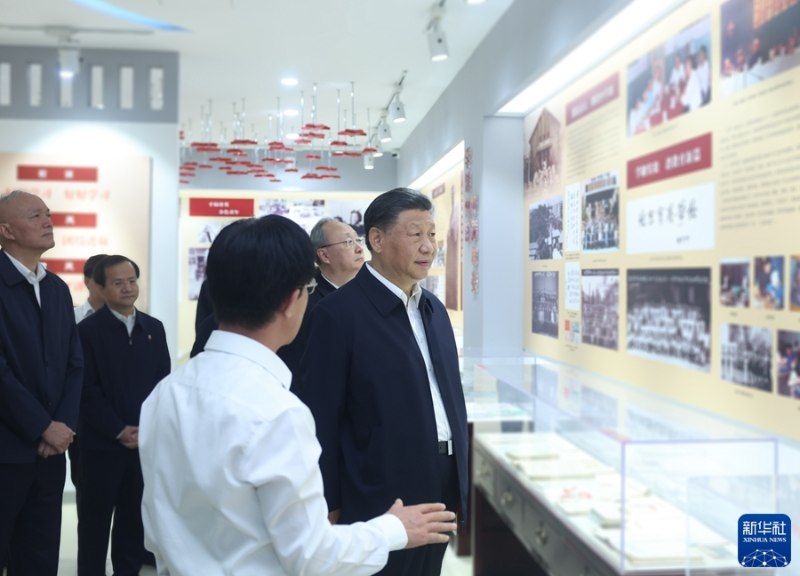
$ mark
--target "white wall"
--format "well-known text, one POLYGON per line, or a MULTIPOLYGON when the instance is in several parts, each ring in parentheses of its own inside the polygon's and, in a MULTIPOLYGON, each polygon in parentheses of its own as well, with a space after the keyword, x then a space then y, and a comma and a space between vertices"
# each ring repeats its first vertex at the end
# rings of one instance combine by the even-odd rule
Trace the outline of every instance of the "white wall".
POLYGON ((164 323, 173 364, 177 356, 178 244, 178 173, 179 163, 177 126, 172 124, 114 123, 98 123, 39 120, 0 120, 0 152, 6 152, 106 157, 111 156, 146 156, 152 159, 150 243, 149 312, 164 323))

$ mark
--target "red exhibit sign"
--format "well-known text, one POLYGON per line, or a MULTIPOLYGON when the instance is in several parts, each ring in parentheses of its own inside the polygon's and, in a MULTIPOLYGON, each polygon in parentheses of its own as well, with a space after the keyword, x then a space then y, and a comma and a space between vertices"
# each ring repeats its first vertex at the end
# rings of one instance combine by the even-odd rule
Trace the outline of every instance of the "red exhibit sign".
POLYGON ((210 217, 250 217, 254 216, 254 199, 228 198, 190 198, 189 211, 189 216, 210 217))
POLYGON ((42 263, 46 266, 47 270, 56 274, 83 274, 83 269, 85 261, 84 259, 60 259, 54 258, 52 259, 42 259, 42 263))
POLYGON ((97 213, 70 213, 56 212, 51 214, 51 218, 54 227, 97 228, 97 213))
POLYGON ((61 181, 84 182, 98 182, 98 168, 94 167, 66 166, 36 165, 17 165, 17 179, 23 181, 61 181))
POLYGON ((616 99, 619 95, 619 74, 614 74, 567 104, 566 109, 566 124, 568 125, 586 116, 616 99))
POLYGON ((712 134, 708 133, 629 161, 627 165, 627 188, 631 188, 705 169, 710 168, 712 164, 712 134))

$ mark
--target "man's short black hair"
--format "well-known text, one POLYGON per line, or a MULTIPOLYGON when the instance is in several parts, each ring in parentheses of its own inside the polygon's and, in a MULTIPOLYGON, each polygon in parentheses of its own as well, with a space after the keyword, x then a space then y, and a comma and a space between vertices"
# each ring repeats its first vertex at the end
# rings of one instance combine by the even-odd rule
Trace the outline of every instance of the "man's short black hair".
POLYGON ((84 277, 89 278, 93 278, 93 273, 95 268, 100 261, 104 258, 108 256, 107 254, 96 254, 89 257, 85 262, 83 268, 83 273, 84 277))
POLYGON ((374 227, 384 231, 389 230, 396 222, 400 213, 407 210, 418 210, 432 212, 432 204, 430 199, 419 192, 409 188, 395 188, 376 197, 368 207, 364 216, 364 226, 367 248, 372 251, 369 239, 369 231, 374 227))
POLYGON ((127 257, 122 255, 108 255, 99 260, 95 265, 92 277, 95 283, 104 288, 106 284, 106 270, 111 267, 124 262, 129 262, 133 266, 135 273, 137 279, 140 275, 140 270, 138 266, 134 261, 127 257))
POLYGON ((236 221, 222 229, 212 244, 207 259, 207 282, 217 321, 221 324, 228 323, 248 329, 258 329, 273 321, 275 314, 288 296, 295 290, 309 283, 315 272, 314 258, 315 253, 308 235, 298 224, 284 217, 276 215, 268 215, 257 219, 251 218, 236 221))

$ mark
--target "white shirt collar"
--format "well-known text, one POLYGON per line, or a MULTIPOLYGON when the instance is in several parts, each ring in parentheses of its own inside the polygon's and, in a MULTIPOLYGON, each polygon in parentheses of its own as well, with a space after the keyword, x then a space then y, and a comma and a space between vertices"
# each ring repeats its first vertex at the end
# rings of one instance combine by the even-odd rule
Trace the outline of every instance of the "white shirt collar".
POLYGON ((289 390, 291 381, 291 372, 281 359, 270 349, 253 339, 239 334, 222 330, 214 330, 205 345, 204 351, 212 351, 234 355, 256 363, 272 375, 284 389, 289 390))
MULTIPOLYGON (((372 266, 368 261, 366 265, 369 272, 393 293, 400 298, 406 308, 409 306, 409 297, 402 289, 387 279, 375 269, 372 266)), ((422 294, 422 290, 419 284, 415 282, 410 299, 417 308, 419 306, 419 302, 422 294)))
POLYGON ((28 282, 32 284, 35 284, 41 281, 46 275, 46 268, 41 262, 37 263, 37 268, 35 273, 33 272, 18 260, 12 256, 7 252, 5 252, 12 263, 28 282))

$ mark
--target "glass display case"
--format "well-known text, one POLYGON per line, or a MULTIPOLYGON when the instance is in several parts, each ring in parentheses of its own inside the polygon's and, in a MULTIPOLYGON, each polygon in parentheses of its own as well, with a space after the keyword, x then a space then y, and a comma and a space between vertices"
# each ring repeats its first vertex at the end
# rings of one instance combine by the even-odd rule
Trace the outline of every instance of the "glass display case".
MULTIPOLYGON (((738 553, 738 519, 744 514, 785 514, 800 519, 796 493, 800 453, 792 443, 745 426, 581 370, 538 358, 472 361, 474 402, 503 402, 529 414, 529 419, 475 425, 473 448, 475 574, 495 574, 498 560, 510 562, 509 574, 735 574, 743 569, 738 553), (517 537, 518 551, 499 543, 503 529, 517 537)), ((791 564, 784 568, 749 568, 747 574, 800 574, 791 564)))

